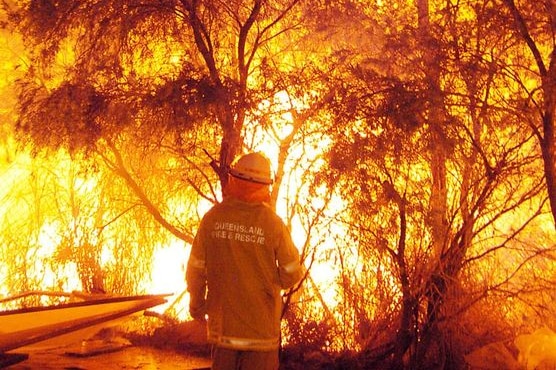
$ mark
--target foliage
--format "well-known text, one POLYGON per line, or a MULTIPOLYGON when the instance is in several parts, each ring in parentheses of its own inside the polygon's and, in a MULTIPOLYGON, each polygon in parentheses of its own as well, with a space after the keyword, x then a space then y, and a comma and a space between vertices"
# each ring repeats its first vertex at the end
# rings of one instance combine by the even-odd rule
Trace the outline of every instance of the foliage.
POLYGON ((9 8, 10 25, 23 34, 30 61, 18 83, 19 115, 2 111, 9 135, 15 122, 19 143, 30 144, 34 155, 16 163, 11 155, 3 157, 2 176, 8 179, 0 189, 2 204, 2 259, 15 261, 0 270, 0 284, 20 291, 46 285, 52 288, 74 288, 66 276, 78 275, 83 289, 96 289, 95 274, 102 270, 104 289, 125 294, 142 288, 156 250, 179 241, 190 242, 203 209, 220 199, 219 188, 203 148, 224 166, 242 149, 267 151, 276 161, 277 182, 273 190, 273 203, 291 228, 308 272, 303 283, 285 296, 284 357, 293 366, 336 368, 464 368, 466 356, 473 351, 546 325, 554 327, 554 229, 549 216, 551 196, 550 169, 553 121, 554 47, 551 1, 515 4, 512 0, 460 2, 268 1, 165 1, 154 2, 105 0, 101 1, 30 1, 27 8, 9 8), (42 156, 46 147, 51 159, 42 156))

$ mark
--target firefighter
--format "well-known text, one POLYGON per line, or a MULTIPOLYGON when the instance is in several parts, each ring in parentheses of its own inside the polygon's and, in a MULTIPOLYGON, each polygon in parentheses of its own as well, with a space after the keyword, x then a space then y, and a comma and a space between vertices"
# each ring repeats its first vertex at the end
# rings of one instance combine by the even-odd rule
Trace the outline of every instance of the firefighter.
POLYGON ((213 360, 212 369, 279 369, 280 323, 282 307, 281 290, 290 288, 302 278, 302 271, 298 252, 292 241, 289 231, 279 216, 269 207, 270 187, 273 182, 270 160, 262 154, 257 152, 242 156, 230 166, 224 200, 216 205, 203 217, 193 243, 186 273, 187 287, 190 297, 190 314, 194 319, 203 321, 207 315, 208 340, 213 344, 213 360))

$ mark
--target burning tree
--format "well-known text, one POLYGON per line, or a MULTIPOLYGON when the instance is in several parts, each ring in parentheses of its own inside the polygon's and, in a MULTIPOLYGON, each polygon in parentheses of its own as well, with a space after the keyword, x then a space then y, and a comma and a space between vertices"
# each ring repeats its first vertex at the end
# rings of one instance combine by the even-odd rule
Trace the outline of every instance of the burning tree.
MULTIPOLYGON (((19 115, 16 127, 20 140, 32 144, 34 155, 64 150, 93 177, 103 179, 106 169, 117 176, 110 182, 99 181, 99 192, 117 208, 108 213, 101 205, 91 211, 96 219, 93 228, 70 227, 65 239, 59 243, 58 263, 77 263, 84 289, 95 290, 106 285, 110 292, 125 288, 123 277, 106 284, 97 278, 123 274, 118 270, 100 271, 105 242, 116 261, 138 255, 143 263, 150 261, 156 242, 144 244, 144 240, 165 239, 169 235, 190 243, 199 216, 198 203, 215 203, 219 198, 215 178, 225 185, 227 164, 242 150, 271 141, 278 163, 276 184, 273 190, 273 204, 277 200, 282 179, 288 179, 286 162, 294 147, 302 151, 311 150, 300 144, 310 139, 317 148, 321 137, 317 123, 306 124, 317 112, 322 100, 313 72, 318 71, 316 58, 306 58, 311 45, 303 42, 302 14, 311 8, 303 8, 295 1, 218 2, 210 1, 165 1, 152 4, 138 1, 76 2, 31 1, 20 8, 4 4, 12 22, 23 35, 30 54, 26 75, 19 81, 19 115), (146 210, 158 226, 139 222, 127 227, 128 220, 139 219, 146 210), (125 243, 109 230, 128 229, 127 238, 136 242, 125 243), (205 148, 217 158, 218 166, 209 166, 205 148), (151 229, 157 237, 140 237, 151 229), (113 185, 123 183, 128 187, 124 190, 113 185), (111 197, 117 187, 121 197, 111 197), (111 235, 107 244, 101 236, 111 235)), ((309 213, 303 222, 313 230, 322 213, 309 213)), ((284 212, 291 222, 295 213, 303 210, 303 202, 296 201, 291 209, 284 212)), ((310 258, 309 234, 302 253, 310 258)), ((322 155, 318 155, 314 162, 323 162, 322 155)))
MULTIPOLYGON (((512 35, 496 32, 506 14, 493 9, 493 3, 429 7, 429 1, 418 1, 415 8, 379 10, 361 5, 370 17, 361 21, 372 47, 344 50, 342 58, 350 57, 349 68, 337 72, 338 99, 331 105, 336 121, 334 145, 330 153, 331 176, 325 180, 329 183, 342 182, 348 194, 359 194, 346 221, 359 244, 355 253, 366 256, 360 266, 355 265, 358 276, 342 275, 343 283, 351 293, 345 303, 356 319, 366 324, 358 328, 363 347, 369 348, 367 364, 389 358, 393 368, 457 368, 463 361, 464 354, 482 341, 475 328, 467 328, 463 318, 473 317, 479 307, 491 307, 491 297, 518 296, 528 303, 518 310, 537 311, 550 299, 553 283, 528 278, 540 274, 535 265, 545 265, 555 246, 542 231, 539 245, 529 233, 537 227, 538 217, 546 213, 547 193, 550 200, 550 171, 542 171, 546 150, 544 136, 551 137, 552 130, 545 120, 544 130, 537 124, 524 124, 514 100, 508 98, 508 92, 516 92, 515 75, 509 78, 505 71, 516 67, 511 60, 530 61, 513 41, 512 35), (393 310, 394 323, 372 311, 361 310, 360 304, 377 298, 364 290, 369 285, 381 300, 375 305, 393 310), (488 265, 492 258, 505 258, 500 271, 488 265), (544 290, 548 294, 531 301, 530 291, 544 290), (530 209, 530 214, 516 222, 511 215, 520 214, 530 209), (542 144, 535 149, 533 136, 542 144), (341 81, 352 81, 351 86, 342 86, 341 81), (383 328, 395 328, 386 336, 383 328), (399 293, 391 296, 392 284, 399 293), (476 339, 477 343, 466 341, 469 337, 476 339), (376 33, 376 23, 383 32, 376 33), (488 270, 488 278, 480 278, 488 270)), ((549 308, 541 314, 544 320, 551 321, 554 313, 549 308)), ((509 334, 499 327, 501 339, 509 334)), ((501 317, 491 317, 498 324, 501 317)))
MULTIPOLYGON (((18 132, 30 140, 37 149, 66 149, 72 155, 94 156, 123 180, 157 222, 178 238, 190 243, 195 220, 177 220, 169 208, 170 198, 176 199, 182 194, 194 204, 200 197, 215 203, 218 196, 204 149, 218 153, 219 170, 223 170, 244 147, 242 136, 246 118, 264 101, 269 101, 283 84, 274 80, 287 74, 279 72, 283 65, 276 62, 285 51, 279 46, 298 25, 299 12, 293 11, 298 1, 270 2, 256 1, 249 5, 239 2, 166 1, 153 4, 124 1, 92 2, 32 2, 21 8, 6 7, 12 21, 18 24, 32 53, 31 65, 21 82, 18 132), (158 183, 173 184, 161 188, 158 183), (275 59, 268 59, 269 49, 275 59)), ((217 171, 222 183, 226 181, 225 171, 217 171)))

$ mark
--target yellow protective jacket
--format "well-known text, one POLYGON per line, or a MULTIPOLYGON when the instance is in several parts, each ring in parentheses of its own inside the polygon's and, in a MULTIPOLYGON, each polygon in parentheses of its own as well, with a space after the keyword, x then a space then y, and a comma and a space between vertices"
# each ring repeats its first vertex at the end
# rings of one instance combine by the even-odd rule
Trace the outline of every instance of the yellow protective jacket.
POLYGON ((281 290, 289 288, 299 281, 302 275, 298 252, 291 239, 290 233, 280 218, 266 204, 245 202, 234 198, 227 198, 222 202, 213 207, 204 217, 194 240, 187 268, 186 278, 190 299, 190 309, 193 317, 200 317, 206 312, 208 316, 208 340, 221 347, 239 350, 272 350, 278 348, 280 341, 280 319, 282 307, 281 290))

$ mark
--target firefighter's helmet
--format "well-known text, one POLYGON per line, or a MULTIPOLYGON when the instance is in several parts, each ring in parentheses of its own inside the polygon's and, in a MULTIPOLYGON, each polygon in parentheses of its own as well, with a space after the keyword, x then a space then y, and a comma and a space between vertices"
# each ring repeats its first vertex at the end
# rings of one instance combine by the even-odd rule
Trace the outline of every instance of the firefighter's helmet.
POLYGON ((235 177, 252 182, 270 185, 273 181, 271 166, 270 160, 263 154, 259 152, 253 152, 242 156, 233 162, 230 168, 230 174, 235 177))

